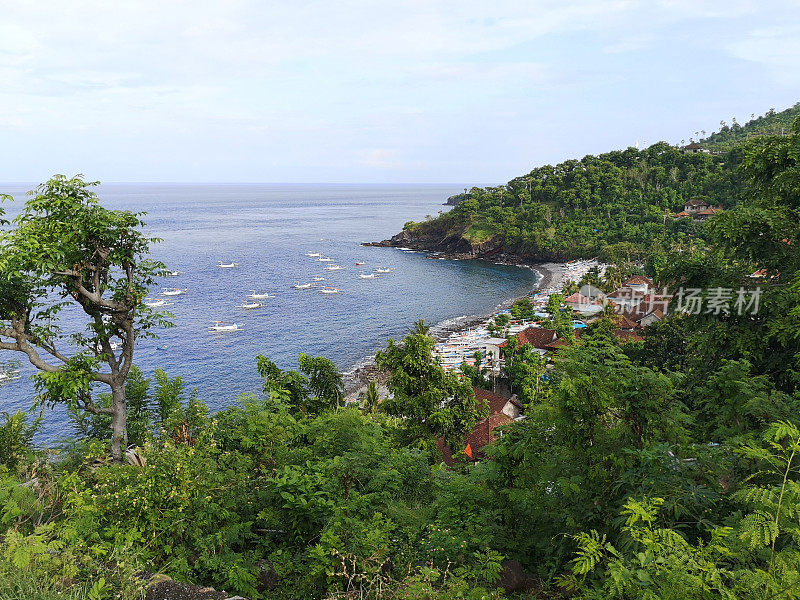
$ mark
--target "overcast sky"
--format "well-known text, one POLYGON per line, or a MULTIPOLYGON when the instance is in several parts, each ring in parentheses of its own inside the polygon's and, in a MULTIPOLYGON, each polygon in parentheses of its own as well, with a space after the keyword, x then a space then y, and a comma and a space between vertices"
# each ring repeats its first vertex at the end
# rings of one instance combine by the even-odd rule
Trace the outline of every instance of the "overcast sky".
POLYGON ((4 0, 0 6, 0 181, 40 182, 54 173, 77 174, 104 181, 331 182, 417 182, 500 183, 542 164, 663 139, 676 143, 735 115, 741 123, 771 107, 781 110, 800 100, 800 2, 727 0, 425 1, 336 0, 327 2, 250 0, 180 1, 4 0))

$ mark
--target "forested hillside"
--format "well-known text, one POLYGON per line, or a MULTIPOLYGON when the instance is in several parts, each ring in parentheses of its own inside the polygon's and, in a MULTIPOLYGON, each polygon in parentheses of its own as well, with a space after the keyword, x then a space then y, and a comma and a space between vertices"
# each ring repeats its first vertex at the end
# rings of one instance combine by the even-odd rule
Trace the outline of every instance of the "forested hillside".
POLYGON ((788 130, 790 120, 800 109, 796 107, 780 113, 768 114, 742 127, 728 128, 710 138, 719 147, 727 147, 726 152, 687 152, 662 142, 643 150, 631 148, 535 168, 530 173, 513 179, 503 186, 472 189, 464 200, 449 212, 429 221, 407 224, 404 232, 392 244, 473 255, 500 250, 530 260, 556 260, 598 256, 611 261, 661 252, 664 248, 685 245, 703 229, 690 219, 673 219, 686 203, 696 198, 730 210, 741 198, 741 178, 738 167, 742 159, 742 143, 778 128, 788 130))
POLYGON ((786 135, 790 132, 792 124, 800 114, 800 102, 789 108, 779 112, 772 109, 762 116, 751 115, 751 119, 743 125, 739 124, 734 117, 729 125, 726 121, 721 121, 719 131, 699 140, 700 145, 704 148, 713 151, 726 151, 747 140, 764 135, 786 135))

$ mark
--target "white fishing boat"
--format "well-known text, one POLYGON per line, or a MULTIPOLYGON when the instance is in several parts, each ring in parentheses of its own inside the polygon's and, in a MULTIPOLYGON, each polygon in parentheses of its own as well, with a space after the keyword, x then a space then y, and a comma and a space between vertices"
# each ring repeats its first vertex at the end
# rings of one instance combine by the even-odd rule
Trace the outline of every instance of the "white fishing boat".
POLYGON ((312 287, 314 285, 311 283, 304 283, 296 282, 292 287, 299 290, 308 289, 312 287))
POLYGON ((325 281, 325 278, 321 276, 315 276, 312 280, 316 282, 325 281))
POLYGON ((315 252, 307 252, 305 255, 308 257, 320 257, 322 256, 321 253, 315 252))
POLYGON ((321 257, 316 260, 319 262, 333 262, 334 260, 333 258, 327 257, 321 257))
POLYGON ((186 294, 188 291, 188 289, 170 288, 166 288, 162 291, 162 295, 167 296, 177 296, 186 294))
MULTIPOLYGON (((111 350, 114 351, 118 350, 121 346, 118 342, 110 341, 109 344, 111 350)), ((95 344, 95 348, 97 352, 101 352, 103 351, 102 346, 99 341, 95 344)))
POLYGON ((344 267, 339 265, 331 265, 329 266, 324 268, 324 270, 329 271, 336 271, 344 269, 344 267))
POLYGON ((257 292, 254 290, 252 290, 252 293, 248 294, 247 297, 248 298, 256 300, 261 299, 266 299, 273 298, 276 296, 270 294, 266 292, 262 293, 257 292))
POLYGON ((150 308, 157 308, 171 305, 172 303, 168 302, 165 298, 154 298, 156 299, 149 298, 144 299, 144 305, 150 308))
POLYGON ((20 378, 19 373, 15 371, 0 371, 0 383, 11 382, 9 381, 15 380, 20 378))
POLYGON ((342 292, 339 289, 331 287, 325 287, 319 289, 319 292, 323 294, 337 294, 342 292))
POLYGON ((375 273, 389 273, 393 270, 390 268, 389 268, 380 267, 375 269, 375 273))
POLYGON ((363 262, 355 262, 356 267, 357 266, 362 266, 366 264, 363 262))
POLYGON ((246 310, 251 309, 256 309, 261 308, 265 305, 259 302, 243 302, 239 307, 246 310))
POLYGON ((218 261, 218 268, 224 268, 228 269, 229 268, 235 268, 239 266, 239 263, 231 262, 233 263, 225 263, 222 261, 218 261))
POLYGON ((373 273, 367 274, 363 273, 361 273, 357 276, 362 279, 375 279, 377 274, 373 273))
POLYGON ((240 331, 242 328, 242 326, 236 323, 228 324, 218 321, 214 321, 214 325, 210 326, 209 329, 210 332, 231 332, 240 331))
POLYGON ((175 270, 176 271, 170 270, 166 270, 162 272, 162 275, 166 277, 177 277, 183 274, 183 272, 175 270))

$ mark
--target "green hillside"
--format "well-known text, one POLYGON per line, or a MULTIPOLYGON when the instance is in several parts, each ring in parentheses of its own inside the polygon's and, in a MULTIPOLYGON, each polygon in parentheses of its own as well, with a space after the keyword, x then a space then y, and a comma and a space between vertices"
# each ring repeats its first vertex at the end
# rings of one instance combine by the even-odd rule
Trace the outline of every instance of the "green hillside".
POLYGON ((742 126, 734 118, 730 124, 720 121, 720 130, 698 141, 701 146, 711 151, 726 151, 741 143, 756 137, 767 135, 788 135, 794 120, 800 116, 800 101, 793 106, 780 112, 770 109, 765 115, 759 116, 752 115, 750 120, 742 126))
POLYGON ((703 148, 711 152, 690 152, 661 141, 643 150, 630 148, 539 167, 498 187, 474 188, 465 195, 453 210, 433 220, 407 224, 404 232, 387 243, 391 245, 407 245, 454 254, 473 256, 502 252, 527 260, 558 260, 600 256, 612 261, 655 254, 669 248, 685 246, 696 236, 703 235, 704 224, 674 217, 688 201, 699 198, 728 210, 737 204, 742 186, 738 168, 747 144, 760 136, 789 130, 790 123, 800 112, 799 104, 779 114, 773 111, 746 124, 729 126, 703 140, 703 148))

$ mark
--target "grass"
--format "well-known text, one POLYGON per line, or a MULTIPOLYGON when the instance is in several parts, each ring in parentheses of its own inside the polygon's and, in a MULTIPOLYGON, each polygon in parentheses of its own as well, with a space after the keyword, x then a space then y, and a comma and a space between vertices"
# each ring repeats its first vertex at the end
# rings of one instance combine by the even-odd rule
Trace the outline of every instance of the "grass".
POLYGON ((83 586, 66 587, 36 576, 29 571, 16 569, 7 565, 0 565, 0 600, 89 600, 90 597, 83 586))
POLYGON ((464 232, 463 237, 471 243, 482 243, 489 240, 496 235, 495 229, 483 224, 473 224, 464 232))

